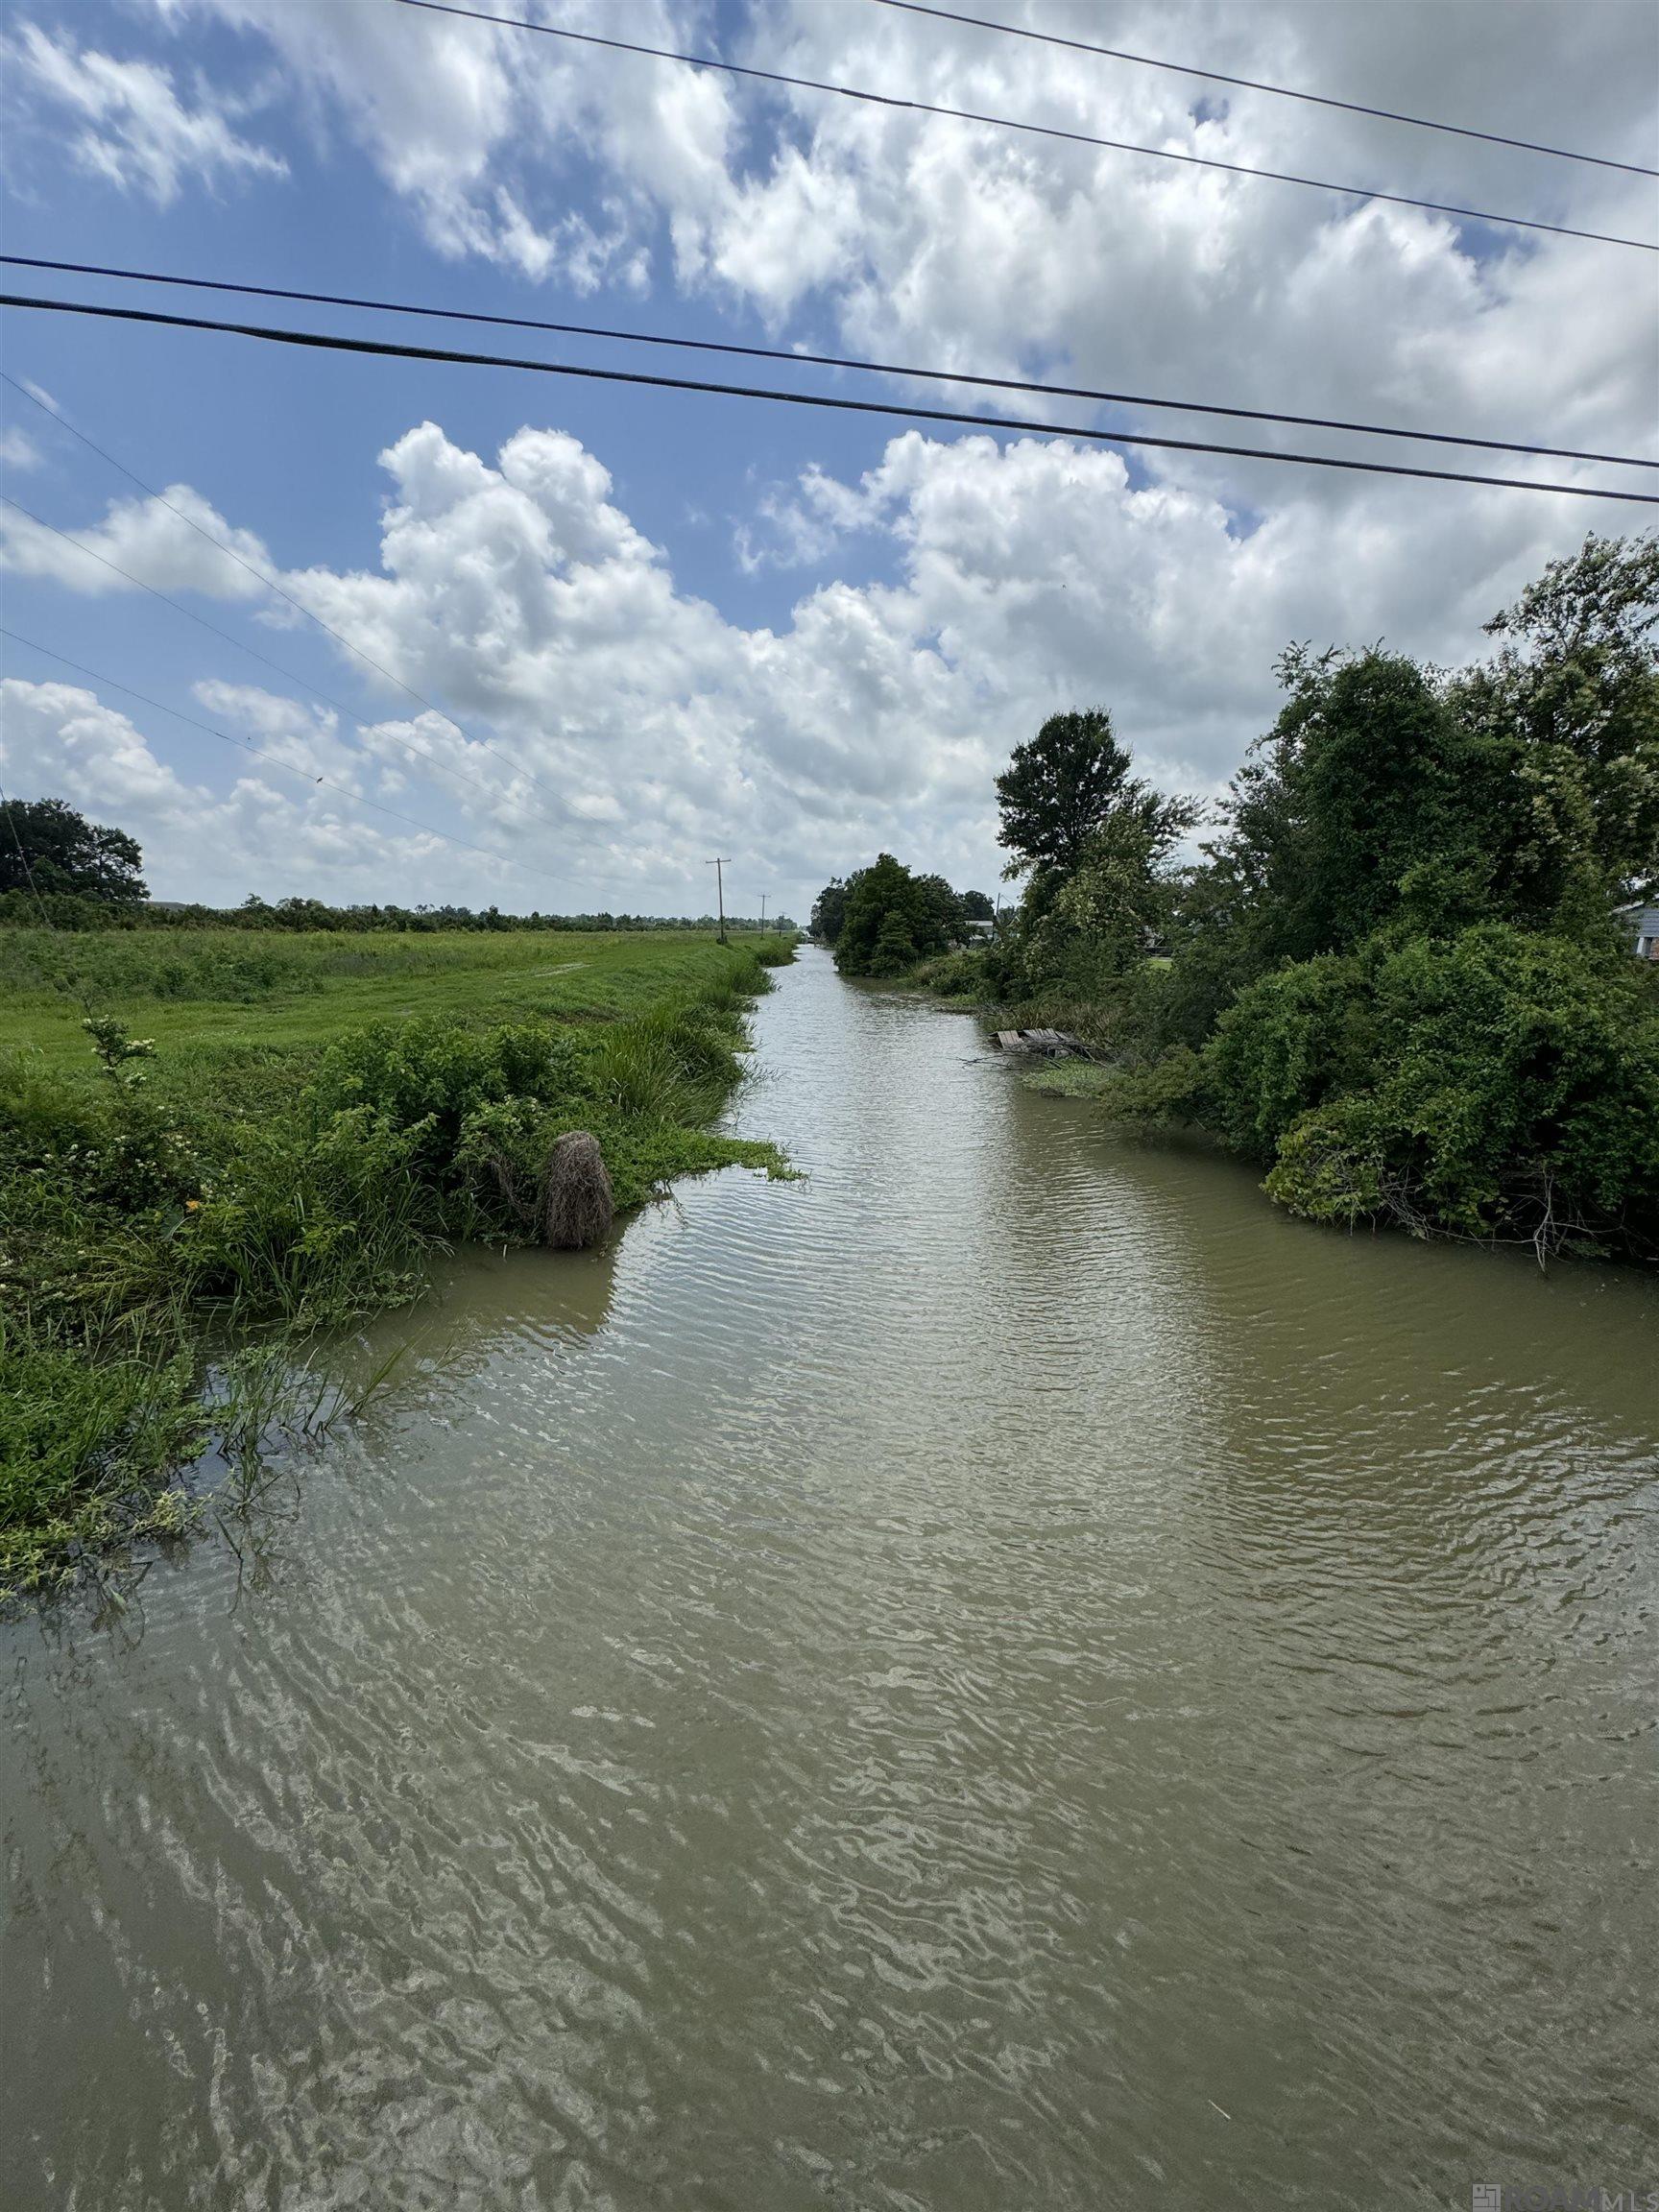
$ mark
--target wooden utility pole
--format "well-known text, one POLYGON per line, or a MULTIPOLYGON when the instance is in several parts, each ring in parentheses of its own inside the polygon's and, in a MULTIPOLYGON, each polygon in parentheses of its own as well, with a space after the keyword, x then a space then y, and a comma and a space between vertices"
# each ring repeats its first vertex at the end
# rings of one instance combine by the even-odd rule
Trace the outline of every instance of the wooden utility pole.
POLYGON ((717 874, 717 895, 719 917, 717 939, 722 944, 728 943, 723 899, 723 865, 732 864, 732 856, 719 856, 707 863, 715 866, 717 874))

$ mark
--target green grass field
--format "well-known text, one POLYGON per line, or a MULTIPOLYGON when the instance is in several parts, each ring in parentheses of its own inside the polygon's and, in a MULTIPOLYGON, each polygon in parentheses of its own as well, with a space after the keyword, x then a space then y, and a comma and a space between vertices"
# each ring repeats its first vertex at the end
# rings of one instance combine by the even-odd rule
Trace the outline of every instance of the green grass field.
POLYGON ((348 1030, 387 1019, 451 1015, 494 1022, 541 1016, 564 1022, 614 1019, 719 982, 753 939, 722 949, 710 933, 670 931, 410 934, 262 934, 237 929, 69 933, 0 929, 0 1051, 25 1047, 57 1071, 91 1069, 83 1023, 87 1003, 156 1044, 163 1067, 180 1058, 310 1050, 348 1030))
POLYGON ((680 931, 284 935, 157 927, 125 933, 0 929, 0 1593, 61 1586, 110 1545, 184 1527, 189 1503, 182 1473, 204 1449, 256 1453, 279 1407, 278 1377, 294 1349, 359 1315, 421 1295, 429 1256, 466 1238, 532 1245, 544 1239, 556 1141, 576 1128, 596 1137, 618 1210, 640 1204, 673 1177, 734 1164, 783 1172, 773 1147, 722 1135, 713 1126, 742 1070, 744 1009, 794 940, 680 931))

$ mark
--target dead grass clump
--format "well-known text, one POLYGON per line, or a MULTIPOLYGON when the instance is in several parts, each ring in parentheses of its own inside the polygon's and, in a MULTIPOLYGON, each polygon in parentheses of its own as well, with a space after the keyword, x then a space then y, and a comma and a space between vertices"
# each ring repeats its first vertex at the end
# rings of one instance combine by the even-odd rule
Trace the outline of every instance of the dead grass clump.
POLYGON ((555 1250, 585 1248, 600 1242, 612 1229, 614 1208, 613 1186, 598 1141, 588 1131, 573 1131, 558 1138, 552 1148, 545 1170, 541 1241, 555 1250))

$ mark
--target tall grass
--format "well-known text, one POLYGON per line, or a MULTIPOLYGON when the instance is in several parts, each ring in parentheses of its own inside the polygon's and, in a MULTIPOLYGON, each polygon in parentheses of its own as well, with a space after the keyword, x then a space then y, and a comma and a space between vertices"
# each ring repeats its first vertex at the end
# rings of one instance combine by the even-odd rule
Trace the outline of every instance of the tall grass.
POLYGON ((589 1062, 589 1074, 595 1097, 612 1111, 650 1121, 700 1125, 715 1117, 741 1072, 735 1017, 709 1004, 668 1004, 617 1025, 600 1037, 589 1062))
MULTIPOLYGON (((232 929, 68 934, 31 928, 0 928, 0 1045, 29 1045, 72 1065, 80 1054, 79 1022, 86 999, 133 1023, 170 1046, 309 1046, 372 1019, 425 1012, 537 1012, 560 1018, 618 1017, 644 1010, 668 994, 708 991, 746 955, 695 932, 514 934, 321 932, 270 939, 232 929)), ((787 957, 787 940, 760 940, 767 950, 787 957)))

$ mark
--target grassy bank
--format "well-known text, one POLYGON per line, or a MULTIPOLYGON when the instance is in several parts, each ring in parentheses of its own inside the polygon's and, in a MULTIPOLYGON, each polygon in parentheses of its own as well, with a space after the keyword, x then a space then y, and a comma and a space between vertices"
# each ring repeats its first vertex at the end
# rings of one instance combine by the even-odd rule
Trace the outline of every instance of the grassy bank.
POLYGON ((310 1333, 420 1295, 429 1256, 462 1238, 538 1242, 544 1166, 556 1137, 580 1126, 598 1136, 620 1209, 639 1204, 668 1178, 733 1163, 777 1167, 773 1150, 715 1134, 711 1126, 740 1074, 743 1008, 790 948, 780 938, 725 947, 699 933, 305 937, 252 942, 241 932, 152 930, 115 937, 0 931, 0 1593, 52 1585, 108 1541, 179 1525, 179 1469, 247 1421, 237 1346, 294 1345, 310 1333))

